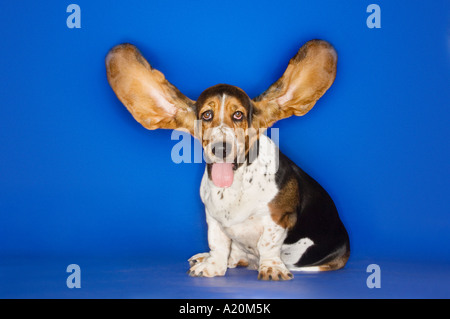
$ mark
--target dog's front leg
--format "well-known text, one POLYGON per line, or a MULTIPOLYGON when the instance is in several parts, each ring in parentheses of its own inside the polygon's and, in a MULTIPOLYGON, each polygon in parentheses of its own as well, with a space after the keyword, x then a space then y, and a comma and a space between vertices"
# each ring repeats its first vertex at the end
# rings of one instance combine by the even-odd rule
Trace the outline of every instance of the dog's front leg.
POLYGON ((221 228, 218 222, 206 212, 206 218, 208 226, 208 241, 210 252, 208 253, 203 253, 195 255, 189 259, 190 266, 189 275, 192 276, 205 277, 224 276, 227 269, 227 264, 231 246, 231 241, 221 228))
POLYGON ((293 278, 292 273, 287 268, 280 257, 281 253, 281 248, 287 233, 286 229, 278 225, 269 217, 265 223, 264 229, 257 245, 260 257, 258 273, 258 279, 267 280, 289 280, 293 278))

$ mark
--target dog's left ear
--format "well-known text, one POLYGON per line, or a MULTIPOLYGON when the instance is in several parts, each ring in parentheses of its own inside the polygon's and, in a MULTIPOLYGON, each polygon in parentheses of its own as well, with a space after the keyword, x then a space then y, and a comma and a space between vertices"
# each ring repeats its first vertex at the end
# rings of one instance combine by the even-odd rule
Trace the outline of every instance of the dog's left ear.
POLYGON ((151 130, 160 128, 171 129, 179 129, 186 130, 193 134, 196 116, 193 108, 194 102, 182 94, 177 88, 167 81, 162 73, 151 66, 140 53, 136 47, 130 44, 122 44, 111 49, 106 58, 106 63, 107 77, 110 84, 119 99, 126 107, 136 120, 146 128, 151 130))
POLYGON ((337 55, 332 45, 325 41, 321 40, 311 40, 302 46, 296 55, 291 59, 287 68, 282 77, 268 88, 265 92, 253 100, 255 106, 254 123, 255 127, 262 128, 267 128, 274 124, 278 120, 295 115, 300 116, 305 114, 314 106, 316 102, 327 90, 332 84, 335 78, 336 73, 337 55))

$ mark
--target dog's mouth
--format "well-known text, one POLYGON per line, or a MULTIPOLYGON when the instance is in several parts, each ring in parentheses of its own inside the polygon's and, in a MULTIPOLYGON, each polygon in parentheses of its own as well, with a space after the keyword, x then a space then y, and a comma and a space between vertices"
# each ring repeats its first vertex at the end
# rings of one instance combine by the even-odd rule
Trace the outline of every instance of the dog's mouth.
POLYGON ((210 173, 210 177, 212 181, 216 187, 225 188, 229 187, 233 184, 234 176, 234 172, 237 168, 237 164, 235 162, 231 163, 225 162, 220 162, 214 163, 209 164, 210 173))

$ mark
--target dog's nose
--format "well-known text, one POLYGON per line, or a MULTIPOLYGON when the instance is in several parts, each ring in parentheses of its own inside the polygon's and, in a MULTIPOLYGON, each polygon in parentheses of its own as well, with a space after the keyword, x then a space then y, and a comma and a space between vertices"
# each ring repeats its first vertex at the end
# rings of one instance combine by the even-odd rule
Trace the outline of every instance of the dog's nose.
POLYGON ((229 143, 223 142, 217 142, 212 145, 212 149, 211 150, 212 152, 217 158, 224 159, 231 153, 232 147, 229 143))

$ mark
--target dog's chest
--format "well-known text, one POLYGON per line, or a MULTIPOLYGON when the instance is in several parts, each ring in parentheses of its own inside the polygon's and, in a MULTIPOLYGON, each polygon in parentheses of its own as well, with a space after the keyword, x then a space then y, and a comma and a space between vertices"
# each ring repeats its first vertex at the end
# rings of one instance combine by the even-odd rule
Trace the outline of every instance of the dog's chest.
POLYGON ((268 203, 275 197, 278 192, 278 188, 275 179, 275 175, 278 163, 274 144, 269 138, 264 137, 262 142, 259 143, 266 148, 261 147, 260 154, 256 160, 250 164, 245 163, 235 171, 233 184, 227 188, 220 188, 215 186, 209 178, 206 170, 203 177, 201 187, 201 197, 207 211, 210 216, 217 220, 222 226, 227 228, 244 222, 247 224, 253 220, 260 220, 254 217, 270 214, 268 207, 268 203))

